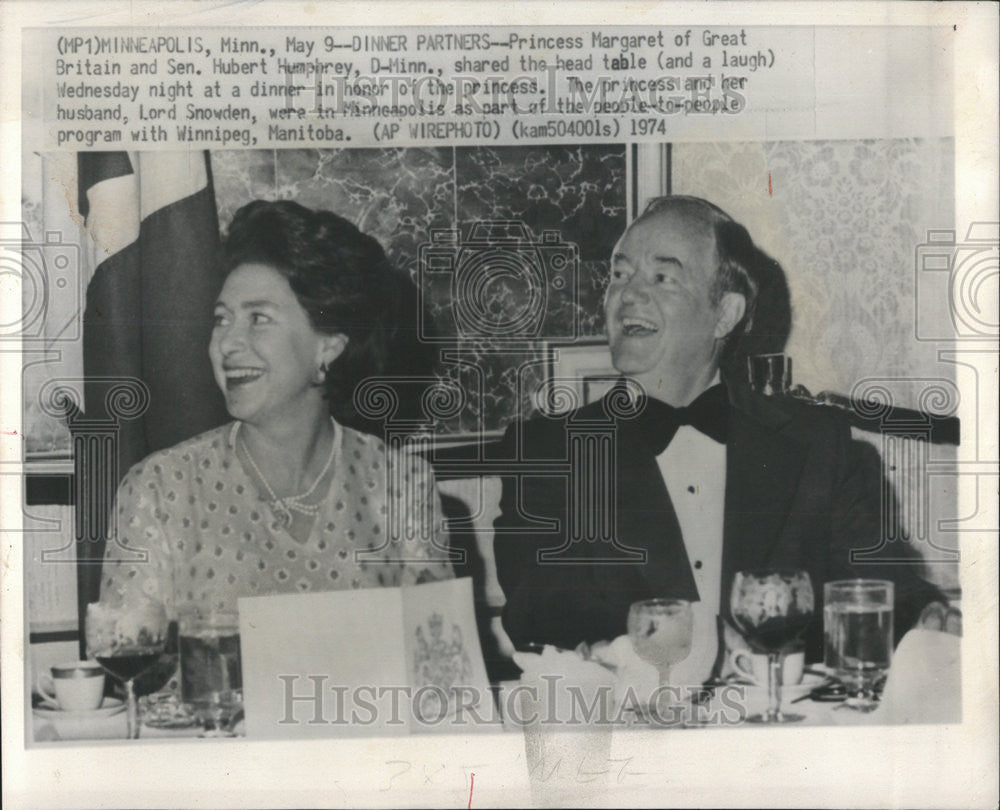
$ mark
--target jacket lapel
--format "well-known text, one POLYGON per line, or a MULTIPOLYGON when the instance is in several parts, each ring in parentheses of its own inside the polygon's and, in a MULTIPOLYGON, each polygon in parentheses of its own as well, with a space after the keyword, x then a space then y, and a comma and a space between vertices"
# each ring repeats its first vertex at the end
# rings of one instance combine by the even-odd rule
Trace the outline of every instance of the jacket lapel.
POLYGON ((620 538, 624 544, 646 551, 646 564, 637 567, 651 595, 695 600, 699 598, 676 514, 657 462, 650 449, 645 434, 634 420, 618 420, 618 507, 617 522, 620 538))
POLYGON ((734 405, 731 412, 730 438, 727 448, 727 467, 723 553, 722 604, 726 607, 733 575, 740 570, 780 565, 779 541, 797 491, 806 453, 802 444, 781 432, 781 428, 789 421, 788 416, 765 400, 750 403, 746 408, 734 405))

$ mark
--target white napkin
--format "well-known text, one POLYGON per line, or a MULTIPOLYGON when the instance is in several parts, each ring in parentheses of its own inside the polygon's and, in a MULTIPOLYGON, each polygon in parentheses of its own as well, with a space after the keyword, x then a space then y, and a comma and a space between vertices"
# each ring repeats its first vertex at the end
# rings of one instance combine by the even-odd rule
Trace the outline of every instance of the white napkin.
POLYGON ((652 694, 659 686, 659 674, 656 668, 639 657, 636 653, 628 635, 622 635, 609 643, 595 645, 591 650, 591 656, 613 670, 615 674, 615 697, 616 705, 621 705, 627 697, 631 700, 637 700, 641 704, 647 703, 652 694))
POLYGON ((572 725, 580 721, 579 701, 584 700, 587 706, 594 705, 594 701, 600 699, 606 708, 605 716, 613 712, 616 705, 614 701, 616 677, 609 668, 594 660, 587 660, 579 652, 562 650, 546 644, 541 654, 516 652, 512 659, 522 671, 520 684, 530 687, 531 691, 522 694, 524 716, 529 717, 536 712, 540 718, 572 725))
POLYGON ((879 707, 873 713, 873 718, 888 724, 961 722, 961 700, 960 637, 944 632, 915 628, 905 635, 894 652, 892 663, 879 707))

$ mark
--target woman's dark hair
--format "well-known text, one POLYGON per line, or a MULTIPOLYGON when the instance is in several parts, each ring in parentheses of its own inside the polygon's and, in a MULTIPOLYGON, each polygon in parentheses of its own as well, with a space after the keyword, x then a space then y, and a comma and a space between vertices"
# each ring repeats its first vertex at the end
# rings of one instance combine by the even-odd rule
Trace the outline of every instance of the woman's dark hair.
POLYGON ((255 263, 269 266, 284 275, 315 330, 325 334, 345 334, 348 345, 327 371, 324 387, 332 415, 343 423, 352 424, 356 416, 352 405, 355 386, 366 377, 382 374, 396 326, 401 293, 401 273, 392 266, 379 242, 342 217, 328 211, 310 209, 291 201, 270 202, 258 200, 241 207, 235 214, 223 244, 222 259, 224 276, 242 264, 255 263))

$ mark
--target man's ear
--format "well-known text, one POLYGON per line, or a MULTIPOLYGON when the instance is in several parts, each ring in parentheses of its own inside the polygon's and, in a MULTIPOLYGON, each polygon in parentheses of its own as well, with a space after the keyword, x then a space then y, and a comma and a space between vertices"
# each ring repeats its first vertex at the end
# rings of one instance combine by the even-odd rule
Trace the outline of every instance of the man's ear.
POLYGON ((349 342, 349 338, 343 334, 338 333, 331 335, 324 335, 320 348, 320 365, 329 366, 342 354, 349 342))
POLYGON ((734 292, 725 292, 717 308, 718 316, 714 335, 716 339, 723 339, 728 336, 742 319, 746 311, 746 300, 744 295, 734 292))

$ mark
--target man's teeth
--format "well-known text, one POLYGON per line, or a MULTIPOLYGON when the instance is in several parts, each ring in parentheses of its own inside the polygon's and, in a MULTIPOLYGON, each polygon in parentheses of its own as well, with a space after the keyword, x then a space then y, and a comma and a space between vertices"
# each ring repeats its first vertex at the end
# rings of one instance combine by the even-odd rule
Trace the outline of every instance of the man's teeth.
POLYGON ((649 320, 643 318, 631 317, 622 318, 623 331, 628 335, 639 335, 650 334, 657 331, 657 325, 649 320))

